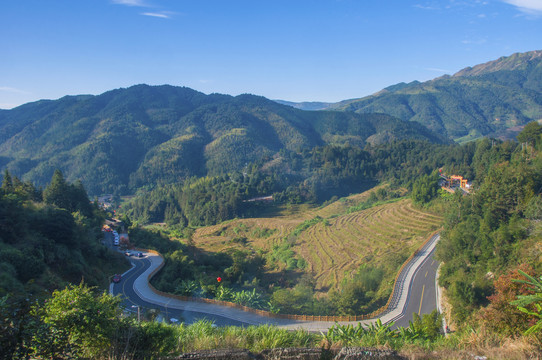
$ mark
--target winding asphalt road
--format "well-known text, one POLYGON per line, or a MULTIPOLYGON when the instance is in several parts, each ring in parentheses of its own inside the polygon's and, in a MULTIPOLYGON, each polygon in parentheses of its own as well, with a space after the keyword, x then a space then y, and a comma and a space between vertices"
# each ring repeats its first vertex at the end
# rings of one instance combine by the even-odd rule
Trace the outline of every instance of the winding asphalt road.
POLYGON ((434 249, 426 259, 416 271, 408 290, 408 300, 403 314, 395 320, 395 325, 405 327, 409 326, 409 321, 413 320, 413 314, 421 315, 430 313, 437 308, 436 281, 436 274, 439 264, 439 263, 434 257, 434 249))
POLYGON ((148 258, 131 258, 130 260, 134 267, 124 275, 122 281, 113 285, 113 294, 122 296, 124 305, 126 309, 136 313, 138 305, 142 313, 150 309, 158 309, 168 320, 173 318, 188 323, 192 323, 202 319, 206 319, 212 321, 218 326, 233 325, 240 326, 247 325, 242 322, 214 315, 190 311, 182 310, 158 304, 151 303, 140 298, 134 290, 134 282, 144 271, 150 267, 151 263, 148 258))
MULTIPOLYGON (((146 254, 143 258, 129 257, 133 267, 124 274, 120 283, 111 285, 111 292, 115 295, 120 295, 127 310, 137 312, 137 306, 142 312, 152 308, 158 310, 168 319, 174 318, 187 323, 191 323, 201 319, 207 319, 212 321, 218 326, 229 325, 244 326, 252 324, 273 324, 283 328, 294 329, 302 328, 311 331, 324 331, 336 322, 314 321, 299 321, 282 319, 268 318, 236 309, 215 305, 181 301, 157 296, 148 288, 146 280, 150 267, 155 268, 161 261, 160 257, 153 254, 146 254)), ((436 309, 436 272, 439 264, 434 258, 434 247, 439 238, 438 233, 409 263, 402 272, 396 285, 397 290, 389 310, 382 314, 379 318, 386 323, 394 320, 395 326, 408 326, 414 312, 419 315, 427 314, 436 309)), ((364 321, 365 324, 376 321, 372 320, 364 321)), ((353 324, 358 322, 343 322, 353 324)))

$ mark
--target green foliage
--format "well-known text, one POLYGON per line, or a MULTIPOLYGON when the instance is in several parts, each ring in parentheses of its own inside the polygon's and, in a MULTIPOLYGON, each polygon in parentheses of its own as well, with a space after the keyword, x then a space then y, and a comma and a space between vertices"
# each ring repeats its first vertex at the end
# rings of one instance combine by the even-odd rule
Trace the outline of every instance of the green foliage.
POLYGON ((85 189, 80 181, 73 184, 69 184, 65 181, 61 171, 57 169, 54 173, 50 184, 44 189, 43 194, 44 202, 72 212, 80 211, 86 216, 92 215, 92 209, 85 189))
POLYGON ((518 142, 523 143, 527 143, 533 146, 540 144, 541 137, 542 133, 542 126, 538 122, 534 121, 527 124, 522 131, 518 134, 517 138, 518 142))
POLYGON ((43 187, 47 183, 57 168, 63 171, 68 181, 80 179, 92 196, 107 193, 125 194, 134 193, 139 189, 183 182, 192 177, 216 176, 243 170, 247 163, 257 163, 270 160, 282 150, 295 151, 324 144, 349 144, 362 147, 368 140, 373 143, 412 138, 442 143, 442 138, 421 127, 381 114, 362 115, 342 112, 305 112, 257 96, 243 95, 235 97, 214 94, 206 95, 190 89, 177 87, 137 85, 126 89, 119 89, 96 96, 65 97, 56 101, 40 102, 4 111, 0 123, 0 155, 4 160, 2 167, 43 187))
MULTIPOLYGON (((534 274, 534 270, 529 266, 523 264, 516 268, 512 269, 497 278, 494 283, 495 290, 492 295, 488 297, 489 305, 478 312, 477 317, 480 323, 486 328, 495 333, 513 337, 519 336, 528 329, 532 322, 533 318, 519 310, 517 307, 511 304, 520 296, 533 294, 528 284, 514 281, 522 276, 520 272, 526 271, 529 274, 534 274)), ((534 311, 534 308, 529 309, 534 311)))
POLYGON ((324 219, 319 216, 317 216, 312 219, 308 220, 306 220, 301 224, 299 225, 293 230, 292 235, 296 237, 298 236, 304 231, 310 227, 313 226, 318 223, 323 221, 324 219))
POLYGON ((318 340, 318 336, 302 330, 290 331, 276 327, 267 325, 242 327, 215 327, 211 321, 202 320, 190 325, 181 324, 178 328, 178 352, 188 352, 207 349, 247 349, 251 351, 260 351, 265 349, 278 348, 286 348, 297 347, 302 348, 315 346, 318 340))
POLYGON ((121 299, 104 293, 98 293, 82 283, 76 287, 72 285, 62 290, 56 291, 48 298, 43 301, 38 301, 3 297, 0 301, 0 343, 2 347, 0 359, 64 359, 97 358, 147 359, 162 355, 168 355, 177 350, 177 329, 171 326, 152 322, 138 322, 123 315, 120 307, 121 299))
POLYGON ((536 323, 526 330, 525 335, 534 334, 540 335, 542 331, 542 277, 538 279, 520 270, 517 271, 527 280, 515 280, 516 282, 525 284, 531 287, 531 290, 535 293, 528 295, 518 295, 517 300, 513 301, 511 304, 517 306, 519 310, 528 315, 536 320, 536 323))
POLYGON ((79 183, 75 185, 60 181, 62 174, 58 172, 53 183, 63 183, 68 192, 62 195, 65 203, 47 204, 41 201, 41 194, 30 184, 23 184, 15 177, 6 172, 7 177, 0 192, 0 296, 10 293, 38 292, 44 289, 53 290, 63 286, 68 282, 80 282, 83 277, 90 284, 104 286, 108 283, 108 272, 122 268, 125 260, 108 252, 101 243, 103 236, 100 230, 104 220, 104 214, 87 200, 86 193, 79 183), (68 209, 59 207, 68 205, 68 209))
POLYGON ((92 289, 82 283, 78 286, 69 285, 66 289, 54 292, 51 298, 40 310, 40 316, 43 322, 49 329, 52 335, 48 340, 56 341, 55 331, 67 334, 67 338, 61 338, 61 341, 67 341, 67 344, 54 344, 55 347, 60 347, 77 349, 77 353, 84 357, 98 357, 102 351, 111 345, 111 340, 115 332, 120 314, 119 305, 122 299, 104 293, 99 296, 95 296, 92 289))
MULTIPOLYGON (((472 164, 476 174, 477 184, 475 192, 467 196, 462 196, 456 193, 448 204, 445 216, 445 228, 437 248, 437 258, 444 262, 441 272, 440 281, 448 290, 448 296, 453 308, 454 317, 461 325, 473 320, 472 314, 488 304, 488 298, 496 290, 491 277, 500 275, 518 266, 520 262, 526 262, 534 265, 539 263, 537 258, 520 250, 528 243, 530 223, 528 219, 538 216, 538 197, 536 193, 542 185, 542 177, 539 170, 542 163, 541 158, 534 153, 532 157, 526 157, 519 146, 507 142, 490 144, 487 140, 477 142, 472 164)), ((516 330, 497 325, 498 331, 513 332, 516 330)), ((501 287, 500 296, 505 297, 506 292, 501 287)), ((502 310, 497 312, 502 315, 511 314, 502 310)), ((490 305, 491 310, 498 305, 490 305)))
POLYGON ((184 296, 192 296, 200 289, 199 285, 196 281, 190 280, 182 280, 180 284, 175 289, 175 294, 181 295, 184 296))
POLYGON ((232 302, 245 306, 257 309, 261 309, 266 307, 267 303, 266 304, 260 293, 256 293, 256 288, 251 291, 241 290, 243 291, 233 293, 232 298, 232 302))
POLYGON ((379 320, 364 326, 359 322, 356 326, 350 325, 343 325, 335 324, 322 336, 330 345, 353 346, 371 347, 385 344, 394 348, 400 348, 407 344, 423 344, 429 342, 434 342, 443 336, 440 331, 442 324, 442 319, 436 310, 429 314, 425 314, 421 317, 415 314, 414 321, 409 322, 409 327, 400 327, 392 330, 394 323, 392 322, 384 324, 379 320))
POLYGON ((335 309, 338 315, 357 315, 365 313, 369 313, 377 309, 386 301, 389 294, 378 294, 379 290, 383 285, 383 281, 385 274, 384 269, 369 267, 361 267, 358 271, 351 279, 344 279, 338 291, 332 290, 329 297, 330 302, 335 309))
POLYGON ((347 101, 339 104, 339 109, 361 113, 385 113, 406 121, 415 121, 436 132, 457 140, 469 139, 473 137, 506 135, 506 129, 521 124, 542 118, 542 106, 539 99, 541 66, 539 57, 533 60, 530 53, 524 53, 477 66, 477 70, 469 74, 469 68, 451 77, 443 77, 422 83, 414 82, 400 86, 391 87, 375 95, 359 99, 347 101), (480 67, 488 68, 478 73, 480 67))
POLYGON ((222 301, 229 301, 233 300, 234 296, 234 291, 230 288, 223 286, 219 286, 215 293, 215 299, 222 301))
POLYGON ((438 183, 438 177, 435 173, 435 175, 431 176, 424 175, 416 179, 413 185, 412 190, 412 198, 415 203, 421 204, 425 204, 427 203, 437 196, 439 188, 438 183))

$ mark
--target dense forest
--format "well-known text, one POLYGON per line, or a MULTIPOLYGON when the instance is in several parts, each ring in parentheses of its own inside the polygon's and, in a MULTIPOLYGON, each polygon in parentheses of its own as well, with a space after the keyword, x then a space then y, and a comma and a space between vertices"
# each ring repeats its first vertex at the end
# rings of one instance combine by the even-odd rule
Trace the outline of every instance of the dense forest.
POLYGON ((97 96, 69 96, 53 101, 40 101, 0 112, 0 169, 7 169, 20 178, 43 187, 50 179, 55 169, 61 169, 68 181, 80 180, 92 196, 108 193, 123 195, 132 194, 138 189, 178 183, 193 177, 216 176, 243 169, 247 163, 257 163, 273 157, 281 150, 295 151, 330 144, 349 144, 362 147, 367 143, 375 144, 400 139, 413 139, 443 142, 450 141, 428 130, 420 124, 405 122, 384 114, 361 114, 333 111, 301 111, 255 95, 230 96, 213 94, 206 95, 191 89, 179 87, 138 85, 125 89, 113 90, 97 96))
POLYGON ((262 205, 256 202, 246 202, 252 198, 264 196, 273 196, 274 203, 283 204, 293 204, 306 203, 318 204, 354 193, 362 192, 372 187, 379 182, 386 181, 396 186, 404 186, 410 189, 416 180, 423 176, 430 176, 436 169, 446 166, 449 172, 460 173, 470 179, 476 179, 470 164, 476 150, 475 142, 464 146, 440 145, 422 141, 404 140, 381 145, 360 147, 330 145, 303 150, 299 152, 282 150, 273 158, 265 162, 247 164, 243 170, 222 175, 189 180, 183 184, 165 185, 149 191, 141 191, 122 209, 132 220, 142 224, 157 222, 164 222, 181 227, 209 225, 237 217, 246 217, 257 214, 262 205))
POLYGON ((84 188, 80 182, 67 183, 60 171, 55 172, 49 185, 44 190, 38 189, 28 182, 23 182, 17 177, 5 171, 0 192, 0 296, 17 294, 21 296, 28 293, 41 294, 63 287, 70 283, 78 283, 82 281, 90 285, 105 287, 112 272, 126 266, 122 257, 118 257, 108 251, 101 243, 103 236, 100 230, 105 218, 105 213, 98 209, 97 205, 90 202, 84 188))
POLYGON ((488 140, 479 142, 471 166, 478 180, 474 193, 467 196, 456 196, 449 198, 442 239, 437 249, 437 256, 443 263, 440 280, 441 285, 445 287, 452 309, 452 319, 460 325, 479 322, 500 333, 517 334, 532 325, 532 314, 523 313, 510 303, 519 295, 531 295, 528 287, 513 283, 512 279, 523 278, 518 271, 533 275, 542 274, 540 222, 542 218, 542 126, 532 121, 518 136, 519 143, 493 143, 488 140))

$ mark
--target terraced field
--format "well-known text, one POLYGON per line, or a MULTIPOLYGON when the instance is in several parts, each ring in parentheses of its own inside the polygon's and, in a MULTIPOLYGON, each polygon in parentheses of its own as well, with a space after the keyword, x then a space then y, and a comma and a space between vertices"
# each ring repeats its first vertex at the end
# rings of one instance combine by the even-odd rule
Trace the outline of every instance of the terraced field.
POLYGON ((324 291, 329 288, 337 286, 343 277, 358 269, 361 264, 380 265, 384 261, 394 255, 404 254, 408 256, 426 239, 429 234, 438 228, 442 220, 439 216, 428 214, 414 208, 410 199, 403 199, 396 202, 370 208, 366 210, 344 215, 319 223, 300 234, 295 251, 307 261, 308 266, 306 270, 313 274, 317 283, 316 290, 324 291))
POLYGON ((243 219, 236 219, 215 225, 197 229, 193 237, 195 245, 209 251, 223 251, 229 248, 243 247, 232 240, 236 238, 243 237, 247 238, 247 242, 248 246, 254 249, 270 250, 273 246, 282 242, 284 237, 291 233, 294 229, 304 221, 319 216, 323 218, 327 218, 333 215, 345 213, 349 207, 354 206, 364 201, 369 197, 371 192, 379 188, 379 186, 369 191, 359 194, 352 195, 321 208, 302 206, 283 207, 278 209, 276 216, 270 217, 243 219), (258 236, 263 234, 267 228, 269 236, 258 236))
POLYGON ((256 251, 271 251, 274 245, 282 244, 285 237, 289 236, 298 225, 317 216, 326 219, 300 233, 292 250, 307 261, 307 266, 304 271, 313 274, 317 284, 315 290, 324 293, 329 289, 338 286, 343 278, 358 270, 360 265, 379 266, 392 258, 407 257, 426 240, 428 236, 440 226, 442 218, 436 215, 423 212, 415 208, 410 199, 404 198, 400 200, 346 215, 347 209, 366 201, 373 190, 342 199, 323 208, 291 208, 287 211, 279 212, 277 216, 266 218, 236 219, 220 224, 198 229, 193 237, 194 245, 207 251, 218 252, 234 248, 256 251))
POLYGON ((244 247, 234 239, 246 238, 246 246, 255 250, 258 249, 268 250, 277 244, 299 224, 305 220, 302 218, 293 219, 281 218, 277 219, 273 218, 253 218, 251 219, 238 219, 212 226, 197 229, 193 237, 195 245, 206 250, 217 252, 232 248, 244 247))

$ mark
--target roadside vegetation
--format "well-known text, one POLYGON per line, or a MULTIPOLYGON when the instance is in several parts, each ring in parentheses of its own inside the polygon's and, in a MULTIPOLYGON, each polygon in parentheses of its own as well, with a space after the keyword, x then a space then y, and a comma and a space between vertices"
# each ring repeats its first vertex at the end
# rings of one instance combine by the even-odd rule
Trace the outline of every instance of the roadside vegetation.
MULTIPOLYGON (((7 296, 0 299, 1 359, 58 359, 81 358, 106 359, 158 359, 201 350, 228 349, 244 349, 254 352, 277 348, 311 348, 336 349, 347 346, 354 346, 395 350, 404 357, 415 359, 472 359, 475 355, 488 356, 492 359, 531 359, 540 356, 540 338, 535 324, 533 333, 519 336, 513 339, 479 328, 472 328, 450 334, 446 338, 441 332, 441 316, 436 312, 420 317, 416 315, 408 327, 394 329, 392 325, 378 322, 368 325, 334 325, 326 333, 309 333, 303 330, 289 331, 272 326, 218 327, 207 321, 201 321, 191 324, 168 324, 156 321, 156 312, 145 312, 141 323, 132 315, 125 315, 119 306, 120 298, 98 291, 82 283, 54 292, 49 299, 40 301, 25 299, 16 300, 7 296)), ((535 279, 524 278, 528 286, 536 287, 536 296, 541 296, 540 282, 535 279)), ((539 298, 533 302, 540 305, 542 300, 539 298)))
POLYGON ((49 185, 44 190, 35 188, 31 183, 22 181, 5 170, 0 191, 0 297, 9 294, 17 294, 23 297, 27 294, 47 294, 70 283, 78 283, 84 278, 86 283, 104 288, 108 287, 110 275, 130 267, 122 256, 109 252, 101 243, 104 234, 100 231, 106 215, 95 204, 90 202, 85 190, 80 182, 68 183, 59 170, 55 172, 49 185))

